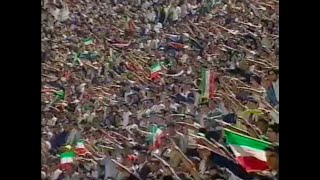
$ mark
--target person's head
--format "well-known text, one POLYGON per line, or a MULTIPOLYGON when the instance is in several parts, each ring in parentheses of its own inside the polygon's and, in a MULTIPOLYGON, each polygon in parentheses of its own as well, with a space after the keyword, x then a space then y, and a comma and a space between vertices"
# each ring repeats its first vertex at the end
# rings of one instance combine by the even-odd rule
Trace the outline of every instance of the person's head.
POLYGON ((171 134, 175 133, 176 129, 176 124, 173 122, 169 122, 167 125, 167 129, 169 133, 170 134, 171 134))
POLYGON ((279 166, 279 146, 275 146, 273 147, 269 147, 265 149, 266 153, 267 163, 270 169, 274 170, 278 170, 279 166))
POLYGON ((166 98, 164 101, 165 108, 166 106, 167 108, 170 107, 171 103, 171 99, 170 98, 166 98))
POLYGON ((245 70, 249 69, 248 63, 245 61, 243 60, 239 62, 239 68, 243 70, 245 70))
POLYGON ((217 102, 216 101, 211 99, 210 101, 209 99, 208 105, 210 110, 214 110, 216 107, 217 106, 217 102))
POLYGON ((274 142, 278 142, 279 130, 279 124, 275 124, 277 123, 270 125, 268 128, 267 132, 267 136, 269 139, 269 141, 274 142))
POLYGON ((138 156, 137 163, 140 164, 146 161, 147 159, 147 152, 145 151, 141 151, 138 156))
POLYGON ((257 126, 261 131, 264 135, 267 131, 268 129, 268 121, 264 118, 259 118, 257 122, 257 126))
POLYGON ((207 103, 203 103, 200 108, 201 113, 208 113, 210 110, 209 106, 209 102, 205 102, 207 103))
POLYGON ((69 124, 64 124, 63 128, 65 132, 66 130, 67 132, 72 130, 72 126, 69 124))
POLYGON ((124 112, 130 111, 129 110, 129 106, 126 104, 124 104, 123 107, 122 107, 124 112))
POLYGON ((261 85, 261 78, 258 76, 255 75, 251 77, 250 80, 250 81, 253 85, 254 86, 256 87, 261 85))
POLYGON ((271 69, 273 70, 269 70, 268 73, 268 78, 272 81, 277 81, 279 73, 279 70, 277 69, 271 69))
POLYGON ((246 106, 250 109, 255 109, 259 107, 259 105, 258 101, 254 98, 252 97, 248 97, 247 100, 246 106))
POLYGON ((158 170, 159 168, 160 163, 159 162, 157 159, 153 158, 151 158, 150 161, 149 166, 151 171, 154 172, 158 170))
POLYGON ((201 159, 199 157, 193 156, 194 157, 189 157, 190 160, 195 166, 197 170, 199 167, 199 163, 200 165, 201 159))

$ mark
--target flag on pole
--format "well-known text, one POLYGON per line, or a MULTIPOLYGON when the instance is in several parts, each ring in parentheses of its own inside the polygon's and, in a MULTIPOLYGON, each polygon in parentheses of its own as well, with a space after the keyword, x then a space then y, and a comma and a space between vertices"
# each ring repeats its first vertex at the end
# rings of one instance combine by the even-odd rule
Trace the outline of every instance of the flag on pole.
POLYGON ((225 129, 226 140, 234 154, 235 154, 237 162, 244 167, 244 169, 248 172, 255 172, 267 170, 269 169, 267 162, 265 149, 271 145, 271 143, 257 139, 244 135, 225 129))
POLYGON ((74 160, 75 156, 75 153, 73 152, 65 152, 61 154, 60 155, 60 167, 63 171, 64 170, 72 168, 72 164, 74 160))
POLYGON ((216 85, 215 87, 215 82, 216 76, 214 72, 210 70, 202 70, 201 75, 201 86, 202 98, 211 98, 214 96, 216 85))
POLYGON ((154 80, 155 79, 161 78, 160 77, 159 71, 160 72, 162 68, 160 63, 158 62, 154 64, 150 67, 150 69, 151 73, 150 78, 154 80))
POLYGON ((65 152, 61 154, 60 157, 60 164, 73 163, 74 157, 75 159, 75 154, 72 152, 65 152))
POLYGON ((83 40, 84 45, 88 45, 93 44, 93 39, 91 38, 87 38, 83 40))
POLYGON ((153 125, 151 129, 151 135, 149 137, 149 141, 151 141, 151 143, 152 143, 150 148, 152 149, 156 149, 160 147, 161 143, 161 136, 162 138, 164 134, 163 134, 161 129, 156 125, 153 125))
POLYGON ((77 142, 76 145, 75 151, 78 156, 82 156, 87 154, 89 153, 87 149, 85 147, 84 142, 85 141, 81 140, 77 142))
POLYGON ((160 63, 159 62, 154 64, 150 67, 151 73, 155 73, 159 71, 161 71, 162 68, 160 63))

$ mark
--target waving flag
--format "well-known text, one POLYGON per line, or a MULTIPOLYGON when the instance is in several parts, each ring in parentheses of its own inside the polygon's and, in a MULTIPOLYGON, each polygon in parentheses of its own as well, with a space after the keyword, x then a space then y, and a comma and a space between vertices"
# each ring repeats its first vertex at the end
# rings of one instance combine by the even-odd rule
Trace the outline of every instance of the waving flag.
POLYGON ((214 96, 216 85, 215 87, 215 82, 216 76, 214 72, 210 70, 202 70, 201 77, 201 87, 202 97, 205 98, 211 98, 214 96))
POLYGON ((160 76, 159 72, 160 72, 162 68, 160 63, 158 62, 154 64, 150 67, 151 75, 150 73, 150 78, 154 80, 160 78, 160 76))
POLYGON ((235 155, 238 162, 238 163, 242 165, 247 172, 254 172, 268 170, 269 168, 267 164, 266 154, 265 149, 271 145, 271 143, 257 139, 244 135, 225 129, 225 133, 227 142, 230 146, 231 149, 235 155))

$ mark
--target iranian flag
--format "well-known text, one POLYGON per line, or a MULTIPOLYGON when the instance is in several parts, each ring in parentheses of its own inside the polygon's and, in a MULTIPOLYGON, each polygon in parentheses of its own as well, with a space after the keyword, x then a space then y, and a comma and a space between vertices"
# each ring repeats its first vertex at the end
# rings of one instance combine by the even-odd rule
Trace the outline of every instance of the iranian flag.
POLYGON ((85 141, 81 140, 77 142, 76 145, 75 151, 78 156, 82 156, 87 154, 89 153, 87 149, 85 147, 84 142, 85 141))
POLYGON ((214 72, 210 70, 202 70, 201 75, 201 85, 202 97, 205 98, 211 98, 214 96, 216 85, 215 87, 215 82, 216 76, 214 72))
POLYGON ((164 135, 164 134, 160 128, 156 125, 153 125, 151 130, 151 134, 150 137, 149 137, 152 143, 151 147, 149 148, 154 149, 156 149, 160 147, 161 143, 161 137, 165 136, 164 135))
POLYGON ((72 168, 72 167, 71 163, 72 164, 75 157, 75 153, 73 152, 65 152, 61 154, 60 155, 60 168, 64 170, 72 168))
POLYGON ((248 172, 254 172, 268 170, 269 168, 267 164, 266 154, 265 149, 271 145, 271 143, 257 139, 244 135, 225 129, 226 140, 234 154, 235 154, 237 162, 244 167, 244 169, 248 172))
POLYGON ((160 72, 162 68, 160 63, 158 62, 154 64, 150 67, 150 69, 151 73, 150 78, 154 80, 155 79, 161 78, 160 77, 159 71, 160 72))

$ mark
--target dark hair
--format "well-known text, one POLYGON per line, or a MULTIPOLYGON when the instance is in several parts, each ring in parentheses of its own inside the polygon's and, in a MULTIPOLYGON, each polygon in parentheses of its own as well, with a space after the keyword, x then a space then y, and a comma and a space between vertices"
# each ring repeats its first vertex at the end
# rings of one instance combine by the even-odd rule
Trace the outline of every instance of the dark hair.
POLYGON ((250 77, 260 85, 262 80, 261 79, 259 76, 255 75, 254 75, 250 77))
POLYGON ((204 128, 199 128, 199 133, 201 133, 206 134, 207 132, 208 131, 204 128))
POLYGON ((254 97, 250 96, 247 98, 247 102, 251 102, 257 104, 259 103, 254 97))
POLYGON ((167 176, 163 176, 162 180, 173 180, 173 177, 170 175, 165 175, 167 176))
POLYGON ((268 76, 270 73, 271 72, 272 72, 276 74, 277 76, 279 74, 279 70, 277 69, 272 69, 268 71, 268 76))
POLYGON ((275 133, 279 133, 279 124, 275 123, 270 125, 269 124, 269 128, 273 130, 275 133))
POLYGON ((169 122, 167 125, 167 127, 176 127, 176 124, 173 122, 169 122))

